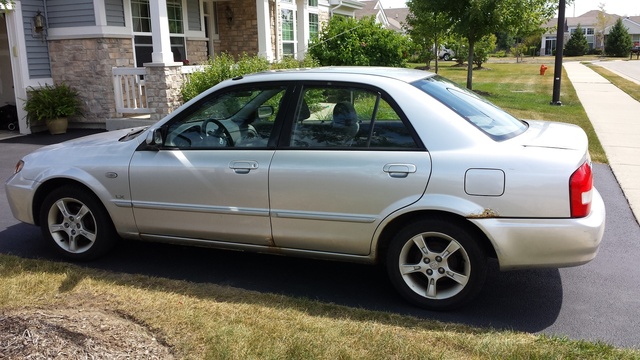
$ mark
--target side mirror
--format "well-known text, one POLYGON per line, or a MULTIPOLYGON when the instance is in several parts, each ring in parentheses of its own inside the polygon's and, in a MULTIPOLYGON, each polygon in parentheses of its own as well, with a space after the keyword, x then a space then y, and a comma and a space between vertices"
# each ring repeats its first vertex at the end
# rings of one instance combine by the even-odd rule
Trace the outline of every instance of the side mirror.
POLYGON ((148 131, 145 141, 145 149, 148 150, 159 150, 160 146, 162 146, 163 143, 162 130, 161 128, 156 128, 149 132, 148 131))
POLYGON ((260 120, 268 118, 273 115, 274 111, 274 110, 273 106, 268 106, 264 105, 266 106, 260 106, 257 111, 258 119, 260 119, 260 120))

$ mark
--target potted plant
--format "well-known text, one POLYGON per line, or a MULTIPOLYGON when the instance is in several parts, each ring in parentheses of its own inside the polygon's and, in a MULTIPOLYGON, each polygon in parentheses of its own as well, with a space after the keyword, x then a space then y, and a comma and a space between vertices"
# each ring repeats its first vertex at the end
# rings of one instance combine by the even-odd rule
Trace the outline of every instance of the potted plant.
POLYGON ((28 90, 29 97, 25 102, 24 109, 27 113, 27 119, 29 124, 45 123, 51 134, 61 134, 66 132, 68 125, 68 117, 82 114, 82 103, 78 96, 78 92, 64 83, 56 85, 48 85, 38 88, 30 87, 28 90))

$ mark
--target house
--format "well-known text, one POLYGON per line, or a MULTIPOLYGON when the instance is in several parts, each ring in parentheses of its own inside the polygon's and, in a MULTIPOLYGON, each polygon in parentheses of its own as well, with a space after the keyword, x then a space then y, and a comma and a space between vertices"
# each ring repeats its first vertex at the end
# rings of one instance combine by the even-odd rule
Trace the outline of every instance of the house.
POLYGON ((354 17, 354 11, 364 7, 356 0, 66 0, 15 0, 9 8, 0 12, 0 106, 6 103, 17 105, 20 133, 31 133, 22 107, 28 88, 63 82, 80 91, 85 107, 85 117, 74 120, 70 126, 103 128, 108 127, 109 119, 119 119, 131 114, 145 116, 152 121, 158 120, 181 104, 180 87, 192 66, 205 63, 209 57, 219 53, 258 55, 275 62, 286 56, 304 57, 309 40, 332 15, 354 17))
MULTIPOLYGON (((640 16, 626 17, 622 17, 618 15, 603 13, 599 10, 593 10, 577 17, 566 17, 564 28, 564 44, 576 30, 579 25, 585 34, 590 49, 602 49, 608 33, 619 17, 622 18, 623 25, 626 27, 635 44, 640 43, 640 16), (604 31, 604 37, 600 37, 598 34, 604 31), (604 15, 602 16, 603 21, 600 20, 600 14, 604 15)), ((554 18, 544 26, 550 30, 542 36, 540 55, 553 55, 556 48, 557 36, 556 32, 558 19, 554 18)))
POLYGON ((386 28, 398 32, 404 33, 403 26, 406 18, 409 13, 409 8, 394 8, 384 9, 380 0, 361 0, 363 7, 355 11, 355 17, 359 19, 372 16, 375 17, 376 22, 381 24, 386 28))

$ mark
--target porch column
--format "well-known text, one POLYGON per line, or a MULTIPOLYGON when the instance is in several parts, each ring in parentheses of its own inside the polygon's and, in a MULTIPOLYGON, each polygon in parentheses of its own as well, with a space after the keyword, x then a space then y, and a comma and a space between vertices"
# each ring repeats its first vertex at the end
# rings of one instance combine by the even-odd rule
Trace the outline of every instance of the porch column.
POLYGON ((151 21, 153 50, 152 55, 152 62, 154 63, 169 64, 174 62, 170 44, 170 35, 168 21, 168 16, 166 0, 156 0, 152 1, 149 1, 151 21))
POLYGON ((182 83, 181 62, 175 62, 171 50, 167 7, 166 0, 154 0, 149 1, 151 21, 153 50, 152 55, 152 62, 144 64, 146 71, 145 88, 148 106, 151 111, 150 120, 160 120, 181 105, 182 102, 180 90, 182 83))
POLYGON ((265 58, 270 62, 274 60, 271 38, 271 26, 269 6, 269 0, 256 0, 257 21, 258 33, 258 55, 265 58))

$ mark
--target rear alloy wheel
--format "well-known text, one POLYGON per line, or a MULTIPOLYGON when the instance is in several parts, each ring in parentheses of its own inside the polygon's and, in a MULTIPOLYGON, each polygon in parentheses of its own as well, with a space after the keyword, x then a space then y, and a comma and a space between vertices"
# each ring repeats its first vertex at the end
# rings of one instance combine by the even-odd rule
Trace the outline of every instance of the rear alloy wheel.
POLYGON ((40 225, 44 237, 58 253, 71 260, 87 260, 95 258, 104 254, 114 245, 118 237, 108 214, 100 202, 91 194, 84 190, 70 187, 62 187, 51 192, 45 199, 42 206, 40 216, 40 225))
POLYGON ((486 257, 483 250, 467 230, 453 223, 438 219, 429 219, 408 225, 394 237, 387 252, 387 270, 391 281, 400 294, 411 303, 430 310, 448 310, 461 306, 474 298, 482 288, 486 275, 486 257))

